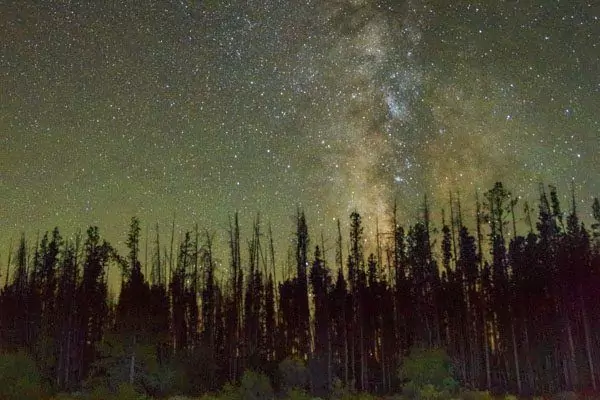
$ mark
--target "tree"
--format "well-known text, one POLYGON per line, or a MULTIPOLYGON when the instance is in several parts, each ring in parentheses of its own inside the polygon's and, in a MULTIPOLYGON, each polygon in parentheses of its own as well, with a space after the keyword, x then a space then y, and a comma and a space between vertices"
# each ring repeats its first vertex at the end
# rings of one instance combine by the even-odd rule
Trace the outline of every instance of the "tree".
MULTIPOLYGON (((315 246, 314 259, 310 272, 310 279, 314 302, 314 316, 313 323, 314 341, 313 364, 326 365, 325 371, 320 371, 320 380, 326 383, 325 389, 327 389, 331 380, 332 368, 332 336, 330 327, 332 318, 329 299, 331 288, 331 278, 322 258, 319 246, 315 246)), ((313 388, 315 380, 319 380, 319 376, 313 379, 313 388)))
POLYGON ((239 362, 241 335, 241 325, 243 298, 242 290, 243 282, 243 272, 241 268, 240 239, 240 235, 238 213, 236 212, 234 216, 234 222, 230 221, 229 237, 230 259, 230 267, 231 273, 228 288, 230 297, 226 301, 226 326, 228 349, 228 358, 229 362, 228 369, 228 373, 230 381, 237 381, 240 367, 239 362))
POLYGON ((67 242, 61 264, 61 271, 58 284, 58 288, 56 301, 57 307, 56 335, 55 339, 56 347, 56 363, 54 380, 56 388, 68 389, 72 388, 79 374, 76 368, 80 365, 77 358, 78 354, 78 335, 80 334, 77 329, 76 319, 77 305, 76 301, 78 277, 79 273, 79 263, 77 258, 79 251, 79 239, 77 239, 75 244, 67 242))
MULTIPOLYGON (((23 350, 38 364, 41 377, 58 389, 67 390, 103 384, 116 393, 122 388, 164 397, 175 387, 184 393, 196 395, 220 387, 225 381, 240 382, 240 372, 250 366, 276 377, 279 361, 295 357, 308 367, 308 382, 314 396, 345 386, 382 394, 391 392, 395 371, 402 371, 406 389, 421 398, 438 398, 459 379, 464 386, 519 392, 524 395, 597 387, 600 346, 593 333, 600 330, 600 306, 595 296, 600 282, 600 254, 594 234, 600 229, 600 204, 592 203, 593 222, 590 232, 581 220, 573 190, 571 209, 563 212, 555 186, 540 187, 538 224, 529 223, 525 236, 517 234, 516 199, 498 182, 485 195, 483 206, 476 197, 476 230, 473 235, 463 224, 461 204, 451 198, 450 223, 443 217, 439 234, 432 226, 426 198, 419 218, 405 233, 394 212, 392 232, 377 232, 376 252, 365 258, 366 236, 359 212, 350 214, 350 235, 343 241, 339 219, 335 249, 336 275, 332 277, 321 243, 314 247, 314 256, 307 256, 309 242, 306 216, 298 210, 294 243, 290 251, 287 279, 278 281, 271 231, 268 255, 261 244, 260 220, 256 218, 248 245, 247 261, 241 261, 237 213, 230 226, 230 268, 220 272, 211 235, 201 244, 198 229, 185 233, 172 253, 162 248, 157 234, 150 284, 146 279, 139 254, 140 222, 132 218, 124 257, 101 238, 97 227, 90 227, 83 241, 77 233, 74 240, 64 240, 57 229, 30 242, 23 234, 14 253, 9 250, 9 274, 0 293, 0 337, 3 350, 23 350), (117 301, 108 296, 107 270, 117 262, 122 268, 122 283, 117 301), (443 347, 443 357, 431 365, 425 359, 443 347), (452 379, 440 378, 451 365, 452 379)), ((258 396, 253 377, 243 393, 258 396)), ((528 206, 524 218, 531 220, 528 206)))
POLYGON ((296 289, 296 301, 297 307, 298 329, 299 355, 302 359, 307 359, 311 346, 310 327, 309 323, 310 317, 308 295, 308 282, 307 278, 308 258, 307 254, 309 241, 307 224, 305 215, 303 211, 298 210, 297 219, 296 244, 296 260, 297 266, 296 289))
POLYGON ((78 324, 79 338, 79 346, 82 353, 80 359, 78 382, 80 382, 87 376, 89 368, 95 357, 95 348, 102 338, 104 330, 107 324, 108 314, 107 294, 108 292, 106 272, 106 268, 113 250, 109 243, 100 240, 98 227, 90 227, 87 231, 87 236, 84 247, 83 277, 77 291, 78 324))
POLYGON ((513 349, 514 376, 515 374, 518 394, 522 389, 521 384, 519 362, 514 341, 514 328, 510 313, 508 266, 506 256, 505 228, 508 223, 508 214, 511 210, 510 199, 512 194, 504 188, 501 182, 496 182, 493 188, 485 193, 484 209, 486 210, 485 218, 489 225, 490 229, 489 235, 492 259, 491 269, 492 277, 492 316, 491 333, 497 346, 496 353, 499 363, 504 364, 506 369, 504 377, 510 376, 509 364, 506 360, 513 349))
POLYGON ((350 362, 352 374, 352 389, 354 389, 354 384, 358 383, 361 390, 364 386, 366 377, 365 332, 365 317, 364 296, 366 292, 366 275, 364 270, 363 235, 363 228, 360 214, 355 211, 350 214, 350 249, 347 262, 348 268, 348 278, 350 286, 350 294, 351 308, 349 314, 351 317, 351 322, 349 326, 350 362))
POLYGON ((481 326, 482 316, 480 294, 477 287, 480 279, 479 263, 476 246, 476 241, 465 226, 459 227, 459 250, 457 266, 464 276, 466 317, 465 337, 468 348, 468 359, 462 362, 470 366, 468 380, 471 387, 483 387, 480 377, 483 375, 480 369, 482 362, 482 350, 483 346, 482 335, 483 327, 481 326))
POLYGON ((172 321, 174 340, 174 347, 176 351, 183 351, 188 347, 190 338, 190 332, 195 332, 197 326, 189 327, 189 315, 188 311, 191 304, 190 299, 189 286, 186 282, 188 277, 188 271, 192 264, 193 256, 194 258, 190 232, 186 232, 184 238, 179 247, 178 257, 176 267, 171 279, 170 289, 172 302, 172 321))
POLYGON ((121 290, 117 306, 115 320, 115 332, 126 344, 129 352, 128 373, 128 384, 133 385, 140 381, 141 375, 136 373, 139 366, 140 349, 148 347, 146 341, 150 340, 149 331, 150 326, 147 321, 153 320, 146 302, 150 295, 150 289, 143 275, 140 262, 138 258, 140 226, 138 218, 132 217, 127 242, 129 253, 128 260, 119 259, 123 270, 121 290))
POLYGON ((596 197, 593 202, 592 209, 592 215, 595 221, 591 226, 593 234, 593 238, 596 240, 600 239, 600 202, 598 198, 596 197))

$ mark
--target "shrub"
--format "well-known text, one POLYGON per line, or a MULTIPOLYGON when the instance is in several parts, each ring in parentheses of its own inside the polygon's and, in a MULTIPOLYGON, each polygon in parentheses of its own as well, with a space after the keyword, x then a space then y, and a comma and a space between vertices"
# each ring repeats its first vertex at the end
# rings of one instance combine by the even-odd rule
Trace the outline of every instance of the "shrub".
POLYGON ((160 364, 157 362, 146 369, 145 373, 139 375, 138 378, 139 383, 150 396, 161 398, 173 393, 187 393, 181 389, 188 389, 188 387, 184 385, 178 385, 180 376, 186 376, 181 371, 177 369, 178 366, 174 363, 168 363, 160 364), (185 386, 182 388, 178 386, 185 386))
POLYGON ((406 397, 400 394, 391 394, 393 395, 388 395, 383 398, 385 400, 406 400, 406 397))
MULTIPOLYGON (((167 399, 169 400, 194 400, 191 398, 186 396, 182 396, 178 395, 176 396, 172 396, 167 399)), ((202 399, 205 399, 205 397, 202 397, 202 399)), ((210 399, 208 398, 206 398, 206 400, 210 399)))
POLYGON ((336 377, 332 381, 331 399, 339 400, 344 399, 349 399, 351 396, 351 392, 348 387, 344 384, 340 378, 336 377))
POLYGON ((44 397, 44 391, 40 374, 34 361, 22 351, 17 353, 8 353, 0 355, 0 398, 4 400, 30 400, 36 400, 44 397))
POLYGON ((218 398, 222 400, 240 400, 241 396, 240 395, 240 389, 236 387, 232 384, 230 383, 226 383, 223 387, 219 393, 218 398))
POLYGON ((419 389, 415 383, 411 381, 410 381, 403 385, 402 390, 402 396, 408 399, 415 399, 417 398, 419 393, 419 389))
POLYGON ((442 400, 450 396, 445 392, 438 390, 433 384, 427 384, 420 388, 418 392, 418 396, 417 396, 419 400, 442 400))
POLYGON ((117 391, 113 391, 107 387, 97 386, 95 387, 83 397, 86 400, 150 400, 150 397, 144 394, 139 392, 135 387, 128 383, 123 383, 118 386, 117 391))
POLYGON ((575 392, 569 391, 564 391, 555 394, 552 396, 552 400, 578 400, 578 396, 575 392))
POLYGON ((68 393, 66 392, 58 392, 48 399, 51 400, 88 400, 88 396, 81 392, 68 393))
POLYGON ((468 390, 460 393, 460 398, 463 400, 493 400, 492 396, 491 396, 490 392, 486 391, 474 391, 468 390))
POLYGON ((281 381, 281 388, 285 390, 298 389, 305 389, 308 382, 308 369, 303 361, 297 358, 287 358, 280 363, 278 368, 281 381))
POLYGON ((265 400, 272 399, 274 395, 272 387, 268 377, 266 375, 249 370, 244 372, 241 381, 240 394, 241 400, 265 400))
POLYGON ((309 394, 302 390, 296 389, 290 389, 287 394, 286 399, 287 400, 311 400, 312 398, 309 394))
MULTIPOLYGON (((221 397, 218 396, 214 394, 205 394, 200 397, 200 400, 221 400, 221 397)), ((190 398, 189 400, 194 400, 190 398)), ((185 400, 184 398, 183 400, 185 400)))
POLYGON ((95 386, 89 390, 85 397, 86 400, 95 400, 110 399, 114 397, 114 393, 110 393, 112 392, 106 387, 102 386, 95 386))
POLYGON ((403 389, 403 394, 409 398, 439 398, 450 397, 458 388, 458 383, 454 378, 452 374, 452 368, 450 359, 444 350, 437 348, 431 349, 417 348, 413 348, 408 357, 405 358, 399 372, 400 379, 405 382, 403 389))
POLYGON ((369 393, 365 392, 361 392, 352 396, 352 400, 375 400, 376 398, 376 397, 369 393))
POLYGON ((138 392, 135 387, 128 383, 124 383, 119 385, 115 398, 115 400, 150 400, 147 396, 138 392))
POLYGON ((49 399, 54 400, 68 400, 85 399, 85 397, 84 397, 79 393, 70 394, 65 392, 59 392, 54 395, 49 399))

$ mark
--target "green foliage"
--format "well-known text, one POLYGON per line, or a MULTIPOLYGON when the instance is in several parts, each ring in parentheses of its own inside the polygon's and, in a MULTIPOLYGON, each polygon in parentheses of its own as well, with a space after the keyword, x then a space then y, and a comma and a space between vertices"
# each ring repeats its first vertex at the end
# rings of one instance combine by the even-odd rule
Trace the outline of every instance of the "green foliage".
POLYGON ((292 388, 294 389, 290 389, 287 393, 286 400, 311 400, 312 398, 306 391, 297 389, 298 388, 292 388))
POLYGON ((204 347, 200 346, 193 350, 177 356, 176 365, 170 366, 175 375, 174 377, 176 381, 173 387, 176 393, 180 393, 197 394, 211 392, 218 390, 216 383, 217 365, 213 353, 204 347))
POLYGON ((84 397, 80 394, 72 394, 61 392, 54 395, 49 399, 52 400, 71 400, 84 399, 84 397))
POLYGON ((282 390, 283 389, 287 391, 294 389, 306 389, 308 382, 308 370, 304 362, 297 358, 287 358, 281 362, 278 367, 282 390))
POLYGON ((154 344, 147 342, 135 341, 131 335, 110 333, 106 335, 101 343, 97 346, 99 356, 92 366, 90 375, 84 383, 84 387, 88 390, 93 391, 97 388, 102 391, 105 387, 109 394, 114 394, 119 392, 125 383, 129 383, 129 378, 132 356, 134 356, 134 384, 137 392, 144 392, 158 396, 163 396, 169 393, 175 384, 176 371, 172 365, 158 363, 156 356, 156 348, 154 344))
MULTIPOLYGON (((213 394, 204 394, 201 398, 200 396, 200 400, 222 400, 222 398, 217 395, 213 394)), ((181 400, 185 400, 188 398, 183 398, 182 396, 181 400)), ((190 398, 189 400, 191 400, 190 398)))
POLYGON ((453 378, 451 362, 450 359, 444 350, 439 348, 430 349, 418 348, 413 348, 408 357, 405 358, 399 372, 400 379, 405 382, 403 389, 403 394, 409 398, 421 398, 429 400, 448 397, 458 389, 458 382, 453 378))
POLYGON ((419 389, 414 382, 410 381, 406 383, 405 383, 402 388, 402 396, 408 399, 415 399, 417 398, 419 393, 419 389))
POLYGON ((369 393, 365 392, 361 392, 356 394, 351 397, 352 400, 376 400, 376 397, 369 393))
POLYGON ((577 400, 580 398, 579 397, 575 392, 571 391, 565 391, 554 394, 552 397, 552 400, 577 400))
POLYGON ((34 361, 29 356, 22 352, 17 353, 6 353, 0 355, 0 398, 4 400, 29 400, 27 399, 36 400, 44 397, 44 391, 41 376, 34 361))
POLYGON ((518 397, 514 395, 508 394, 504 396, 504 400, 518 400, 518 397))
POLYGON ((266 400, 274 398, 274 393, 269 379, 266 375, 250 370, 244 372, 241 380, 240 395, 241 400, 266 400))
POLYGON ((235 387, 234 385, 230 383, 226 383, 221 390, 218 397, 222 400, 240 400, 241 396, 240 393, 240 389, 235 387))
POLYGON ((400 394, 392 394, 394 395, 389 395, 384 397, 383 399, 386 400, 407 400, 405 399, 407 398, 400 394))
POLYGON ((442 400, 451 398, 451 394, 450 390, 446 389, 440 389, 433 385, 429 383, 422 386, 418 386, 413 382, 408 382, 403 388, 403 396, 408 399, 427 400, 442 400))
POLYGON ((459 396, 461 400, 493 400, 492 395, 487 391, 474 391, 468 390, 460 393, 460 396, 459 396))
POLYGON ((99 356, 91 366, 91 370, 88 378, 84 383, 85 389, 92 392, 100 391, 104 391, 108 394, 116 392, 120 383, 127 381, 129 368, 128 367, 129 359, 128 354, 128 350, 120 336, 115 334, 106 334, 102 341, 96 345, 99 356))
MULTIPOLYGON (((365 392, 353 393, 349 391, 345 391, 336 395, 340 397, 336 397, 332 395, 331 399, 350 400, 375 400, 378 398, 373 395, 369 393, 365 392)), ((322 400, 319 398, 314 398, 311 400, 322 400)))
POLYGON ((133 386, 127 383, 120 383, 114 392, 108 388, 99 386, 93 388, 83 399, 88 400, 150 400, 151 398, 146 395, 142 393, 133 386))
POLYGON ((332 382, 331 399, 338 400, 344 400, 349 399, 353 396, 350 390, 339 377, 335 377, 332 382))
POLYGON ((114 400, 150 400, 150 398, 144 394, 139 393, 134 386, 124 383, 119 385, 116 396, 115 395, 114 400))
POLYGON ((439 390, 432 384, 427 384, 419 389, 418 394, 418 400, 441 400, 449 398, 448 392, 439 390))
MULTIPOLYGON (((178 395, 176 396, 172 396, 167 399, 169 400, 196 400, 192 398, 185 396, 178 395)), ((205 395, 201 397, 201 400, 218 400, 218 398, 214 396, 210 395, 205 395)))
POLYGON ((181 375, 174 365, 171 363, 167 363, 161 364, 152 359, 152 362, 146 364, 145 373, 140 375, 139 380, 147 392, 152 394, 153 396, 162 397, 173 392, 174 389, 177 385, 177 378, 181 375))
POLYGON ((84 398, 87 400, 92 400, 111 399, 114 395, 108 388, 101 386, 96 386, 89 390, 84 398))

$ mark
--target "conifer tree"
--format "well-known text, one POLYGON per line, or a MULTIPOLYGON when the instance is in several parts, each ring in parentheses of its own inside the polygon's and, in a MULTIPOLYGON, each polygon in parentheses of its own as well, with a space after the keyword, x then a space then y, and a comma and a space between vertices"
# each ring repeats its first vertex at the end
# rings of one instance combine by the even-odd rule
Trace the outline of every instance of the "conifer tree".
POLYGON ((78 319, 79 323, 81 355, 80 361, 78 381, 82 381, 88 375, 89 369, 95 357, 95 348, 102 338, 104 330, 107 324, 108 312, 107 293, 108 293, 106 269, 113 251, 109 243, 100 239, 99 229, 94 226, 87 229, 87 235, 84 245, 83 276, 77 292, 77 307, 79 311, 78 319))
POLYGON ((299 356, 304 359, 307 358, 311 348, 310 327, 309 320, 310 318, 308 296, 308 279, 307 275, 308 261, 308 245, 309 241, 307 224, 305 215, 303 211, 298 210, 297 217, 296 246, 296 264, 297 268, 296 285, 295 291, 297 308, 298 328, 299 356))

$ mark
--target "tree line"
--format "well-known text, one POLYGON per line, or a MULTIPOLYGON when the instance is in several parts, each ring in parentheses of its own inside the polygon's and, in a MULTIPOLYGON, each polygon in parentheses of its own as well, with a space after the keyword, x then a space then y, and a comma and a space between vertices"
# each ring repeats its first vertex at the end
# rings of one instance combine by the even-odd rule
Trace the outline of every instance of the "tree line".
POLYGON ((281 361, 293 359, 307 364, 309 389, 316 395, 326 395, 336 380, 355 390, 383 393, 395 391, 404 378, 399 373, 404 358, 412 348, 444 348, 450 356, 456 378, 463 387, 527 394, 550 393, 567 390, 597 390, 600 365, 600 204, 597 198, 592 203, 593 224, 588 229, 580 219, 574 194, 568 211, 562 211, 556 188, 540 186, 537 219, 531 207, 524 206, 525 231, 517 235, 516 198, 499 182, 477 199, 475 215, 465 219, 458 196, 450 196, 448 217, 443 211, 439 232, 434 229, 426 197, 418 221, 405 229, 397 219, 395 206, 391 218, 392 233, 378 234, 373 253, 366 254, 362 220, 358 212, 351 213, 349 237, 344 241, 338 219, 334 262, 327 262, 322 247, 309 232, 304 211, 297 211, 294 247, 295 276, 277 280, 272 230, 264 231, 258 216, 245 247, 242 243, 237 212, 232 216, 229 229, 229 264, 225 273, 217 273, 211 236, 196 229, 185 233, 180 243, 175 243, 173 231, 165 242, 157 225, 153 233, 153 250, 148 265, 141 265, 140 221, 133 217, 126 242, 128 251, 124 256, 100 236, 97 226, 69 241, 55 228, 30 245, 24 236, 10 256, 0 299, 0 344, 2 351, 24 350, 34 358, 48 382, 61 391, 96 385, 115 388, 125 381, 153 395, 165 394, 174 387, 191 395, 216 390, 228 382, 238 382, 244 370, 258 370, 275 377, 281 361), (118 299, 108 295, 108 268, 120 267, 121 283, 118 299))

